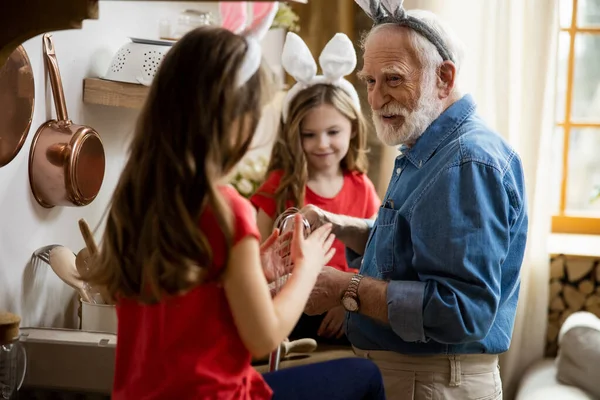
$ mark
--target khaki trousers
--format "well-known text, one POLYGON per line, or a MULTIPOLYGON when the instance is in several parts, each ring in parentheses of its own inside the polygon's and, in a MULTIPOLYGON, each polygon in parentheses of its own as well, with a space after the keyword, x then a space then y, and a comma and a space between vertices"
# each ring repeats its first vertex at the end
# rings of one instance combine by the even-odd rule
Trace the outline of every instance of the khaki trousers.
POLYGON ((418 356, 410 356, 388 351, 366 351, 353 347, 354 351, 357 356, 370 359, 378 366, 382 374, 387 400, 502 400, 502 386, 499 371, 498 356, 482 354, 418 356))

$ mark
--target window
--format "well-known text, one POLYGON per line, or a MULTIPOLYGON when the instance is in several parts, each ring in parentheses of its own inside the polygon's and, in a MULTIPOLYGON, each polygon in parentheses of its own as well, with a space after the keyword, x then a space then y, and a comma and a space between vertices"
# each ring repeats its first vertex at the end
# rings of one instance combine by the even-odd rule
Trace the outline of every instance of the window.
POLYGON ((557 177, 554 191, 557 200, 554 205, 555 213, 552 222, 552 231, 560 233, 600 234, 600 0, 559 0, 560 8, 560 27, 558 51, 556 119, 556 128, 554 138, 554 159, 563 161, 557 164, 553 175, 557 177))

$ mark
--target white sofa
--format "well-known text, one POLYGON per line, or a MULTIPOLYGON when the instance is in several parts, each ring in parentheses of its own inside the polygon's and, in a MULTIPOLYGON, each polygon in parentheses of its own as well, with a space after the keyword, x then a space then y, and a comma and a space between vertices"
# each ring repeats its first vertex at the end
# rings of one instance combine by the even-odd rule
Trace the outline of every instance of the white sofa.
POLYGON ((547 358, 537 362, 527 370, 521 381, 517 395, 515 400, 596 400, 585 392, 576 387, 563 384, 557 381, 556 377, 557 373, 556 360, 553 358, 547 358))

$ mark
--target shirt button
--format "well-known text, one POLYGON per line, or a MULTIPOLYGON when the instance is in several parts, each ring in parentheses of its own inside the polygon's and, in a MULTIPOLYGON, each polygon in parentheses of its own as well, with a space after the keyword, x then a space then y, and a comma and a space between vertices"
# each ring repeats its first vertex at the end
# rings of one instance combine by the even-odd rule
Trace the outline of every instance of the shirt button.
POLYGON ((396 171, 397 175, 401 175, 400 174, 402 170, 401 168, 397 168, 396 171))

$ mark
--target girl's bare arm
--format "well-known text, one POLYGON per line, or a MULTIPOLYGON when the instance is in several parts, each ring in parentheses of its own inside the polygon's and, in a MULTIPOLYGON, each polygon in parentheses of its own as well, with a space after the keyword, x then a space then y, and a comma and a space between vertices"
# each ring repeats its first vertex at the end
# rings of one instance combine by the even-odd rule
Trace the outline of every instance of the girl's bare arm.
MULTIPOLYGON (((309 254, 296 260, 293 272, 279 293, 272 299, 260 261, 259 241, 252 237, 244 238, 232 248, 223 280, 225 292, 241 339, 254 357, 263 357, 272 351, 289 335, 303 311, 321 268, 331 259, 334 251, 331 247, 334 237, 329 235, 331 227, 320 232, 323 237, 320 246, 327 249, 327 255, 316 255, 314 250, 309 254)), ((313 242, 311 249, 316 248, 313 242)))

